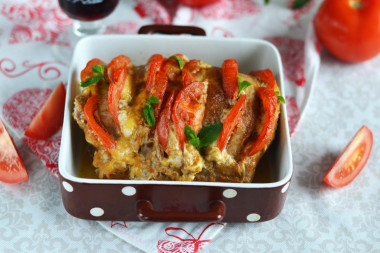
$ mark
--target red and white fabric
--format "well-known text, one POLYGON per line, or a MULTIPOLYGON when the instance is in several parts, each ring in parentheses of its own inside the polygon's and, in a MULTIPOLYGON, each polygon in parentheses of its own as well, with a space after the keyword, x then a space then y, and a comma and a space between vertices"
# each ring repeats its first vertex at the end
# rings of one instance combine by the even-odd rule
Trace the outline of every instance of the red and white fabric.
MULTIPOLYGON (((276 45, 281 55, 284 69, 286 98, 291 135, 296 130, 313 89, 313 85, 320 63, 319 53, 321 48, 314 36, 311 23, 317 7, 317 0, 311 0, 302 10, 291 10, 292 0, 276 0, 265 6, 264 0, 221 0, 214 4, 200 8, 191 8, 178 3, 174 0, 135 0, 133 1, 121 1, 114 13, 104 21, 108 24, 107 33, 135 34, 140 26, 153 23, 162 24, 192 25, 202 27, 211 37, 241 37, 266 39, 276 45)), ((0 91, 0 116, 16 140, 23 140, 53 174, 58 178, 58 154, 60 143, 60 132, 48 140, 38 141, 27 137, 23 134, 29 123, 47 98, 53 88, 60 82, 67 82, 69 62, 63 62, 55 57, 52 50, 53 46, 67 47, 68 43, 56 40, 62 31, 71 27, 72 21, 59 9, 58 1, 44 0, 16 0, 14 1, 0 1, 0 91)), ((130 223, 122 221, 98 222, 109 231, 142 250, 148 252, 197 252, 222 231, 227 224, 217 223, 130 223)))

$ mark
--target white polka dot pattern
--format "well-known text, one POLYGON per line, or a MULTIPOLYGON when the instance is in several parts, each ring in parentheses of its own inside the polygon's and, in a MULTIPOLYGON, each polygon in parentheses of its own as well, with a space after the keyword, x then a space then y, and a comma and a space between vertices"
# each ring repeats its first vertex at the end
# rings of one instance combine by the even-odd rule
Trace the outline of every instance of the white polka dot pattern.
POLYGON ((122 193, 127 196, 132 196, 136 194, 136 188, 135 188, 131 186, 127 186, 123 188, 122 189, 122 193))
POLYGON ((236 197, 237 193, 237 191, 233 189, 227 189, 223 191, 223 196, 226 198, 232 198, 236 197))
POLYGON ((247 217, 247 220, 251 222, 255 222, 260 220, 261 216, 259 214, 253 213, 251 215, 250 213, 247 217))
POLYGON ((90 214, 95 217, 99 217, 103 215, 104 214, 104 210, 103 209, 98 207, 95 207, 90 210, 90 214))
POLYGON ((68 192, 73 192, 73 190, 74 190, 72 185, 65 181, 63 181, 62 184, 63 188, 68 192))

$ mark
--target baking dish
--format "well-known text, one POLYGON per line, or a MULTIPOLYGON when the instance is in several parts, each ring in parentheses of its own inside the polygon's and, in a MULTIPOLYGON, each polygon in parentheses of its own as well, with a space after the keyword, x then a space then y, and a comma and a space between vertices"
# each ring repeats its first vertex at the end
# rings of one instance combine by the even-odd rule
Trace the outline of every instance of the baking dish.
POLYGON ((237 39, 158 35, 104 35, 85 38, 79 41, 75 48, 69 73, 65 111, 59 160, 59 167, 62 197, 64 206, 68 213, 79 218, 97 220, 150 221, 204 221, 247 222, 264 221, 272 219, 278 215, 283 207, 293 170, 290 142, 287 120, 286 108, 282 103, 280 117, 275 140, 261 163, 266 163, 262 166, 270 174, 270 178, 266 177, 265 182, 239 183, 191 182, 122 180, 79 178, 79 163, 85 154, 81 154, 84 141, 84 135, 72 117, 74 97, 80 92, 78 84, 80 72, 89 60, 96 57, 108 62, 114 57, 121 54, 128 55, 136 65, 144 65, 151 55, 159 53, 165 56, 181 53, 192 59, 200 59, 214 66, 221 66, 224 59, 235 58, 239 64, 239 72, 248 74, 250 70, 270 68, 273 72, 284 96, 282 67, 279 53, 273 45, 265 41, 253 39, 237 39))

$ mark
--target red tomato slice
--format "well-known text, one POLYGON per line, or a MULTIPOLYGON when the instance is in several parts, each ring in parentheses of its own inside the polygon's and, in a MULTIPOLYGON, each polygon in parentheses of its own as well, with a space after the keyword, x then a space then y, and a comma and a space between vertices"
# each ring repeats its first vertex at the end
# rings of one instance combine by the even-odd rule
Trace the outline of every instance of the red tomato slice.
POLYGON ((159 114, 166 90, 168 82, 168 78, 164 70, 161 70, 157 72, 155 80, 155 83, 151 90, 151 95, 152 95, 158 98, 159 100, 158 104, 154 104, 155 108, 155 118, 157 119, 159 114))
POLYGON ((92 70, 92 67, 95 65, 106 65, 103 61, 97 58, 95 58, 86 63, 86 67, 82 70, 80 75, 81 79, 81 81, 85 81, 88 78, 95 75, 92 70))
POLYGON ((182 70, 182 76, 183 86, 185 87, 192 83, 193 82, 197 81, 197 74, 200 70, 200 60, 196 60, 195 59, 188 61, 184 66, 182 70))
POLYGON ((28 180, 28 175, 24 165, 14 144, 12 137, 8 133, 2 121, 0 119, 0 181, 7 183, 17 183, 28 180))
POLYGON ((223 87, 226 97, 230 99, 234 99, 237 98, 239 86, 238 83, 238 64, 235 59, 228 59, 223 62, 222 67, 222 77, 223 87))
POLYGON ((155 84, 156 80, 156 76, 157 72, 161 69, 161 66, 164 61, 164 59, 159 58, 155 60, 152 60, 149 64, 146 83, 146 89, 149 93, 152 90, 155 84))
MULTIPOLYGON (((173 59, 167 58, 169 59, 165 60, 162 66, 162 68, 165 72, 167 74, 168 78, 170 81, 174 81, 176 77, 180 74, 181 70, 178 63, 175 59, 173 59)), ((184 56, 181 54, 175 54, 172 56, 176 56, 179 57, 182 61, 184 64, 184 56)))
POLYGON ((159 54, 155 54, 153 55, 148 59, 147 64, 151 64, 150 63, 158 60, 161 61, 159 60, 163 61, 165 58, 164 59, 163 55, 159 54))
POLYGON ((133 66, 130 58, 124 55, 119 55, 113 59, 108 65, 107 70, 107 75, 110 82, 108 93, 108 108, 112 117, 120 130, 120 124, 118 118, 119 104, 121 93, 123 89, 126 80, 129 74, 129 68, 133 66))
POLYGON ((60 83, 54 90, 49 97, 40 110, 33 119, 26 130, 25 133, 26 136, 36 139, 47 139, 56 133, 61 127, 63 123, 65 100, 66 92, 63 83, 60 83))
POLYGON ((223 126, 222 131, 217 141, 217 145, 220 151, 222 152, 226 145, 241 116, 242 112, 243 112, 245 107, 246 96, 247 95, 243 94, 232 108, 230 112, 228 114, 223 123, 223 126))
POLYGON ((373 144, 373 135, 370 129, 366 126, 362 126, 355 135, 349 143, 344 150, 338 157, 333 164, 325 176, 323 180, 329 185, 333 187, 342 187, 347 185, 353 181, 362 170, 367 162, 371 152, 373 144))
POLYGON ((274 88, 276 83, 275 78, 272 71, 269 69, 263 69, 265 70, 260 70, 252 71, 251 70, 250 75, 260 78, 261 80, 265 82, 272 88, 274 88))
POLYGON ((173 90, 169 95, 163 109, 158 118, 156 131, 157 131, 158 140, 162 148, 166 151, 168 143, 169 133, 169 124, 171 112, 171 110, 175 97, 175 91, 173 90))
POLYGON ((263 149, 266 144, 271 137, 274 130, 275 124, 275 115, 278 98, 275 92, 272 88, 260 87, 257 90, 262 102, 262 106, 265 113, 265 120, 261 132, 257 138, 257 139, 252 142, 248 143, 248 145, 251 145, 249 149, 248 154, 250 156, 258 152, 263 149))
POLYGON ((99 125, 94 116, 94 113, 97 108, 98 104, 98 95, 92 95, 87 101, 84 107, 84 113, 89 127, 94 133, 100 142, 107 150, 111 150, 115 148, 116 144, 112 137, 99 125))
POLYGON ((205 86, 203 82, 194 82, 189 85, 185 87, 179 92, 177 96, 173 107, 171 116, 175 126, 180 148, 183 152, 184 148, 184 143, 186 138, 184 132, 184 127, 188 126, 192 127, 195 132, 198 133, 202 127, 202 123, 204 116, 206 99, 205 98, 206 90, 205 86))

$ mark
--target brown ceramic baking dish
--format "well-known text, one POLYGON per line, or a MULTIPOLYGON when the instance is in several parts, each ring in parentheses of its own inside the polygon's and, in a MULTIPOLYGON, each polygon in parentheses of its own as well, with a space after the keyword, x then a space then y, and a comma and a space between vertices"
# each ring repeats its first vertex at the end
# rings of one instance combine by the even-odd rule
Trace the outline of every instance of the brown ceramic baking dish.
POLYGON ((156 181, 122 180, 87 178, 80 176, 85 142, 83 134, 72 117, 74 97, 80 92, 78 84, 80 72, 89 60, 96 57, 108 62, 114 57, 120 54, 128 55, 136 65, 144 64, 151 55, 158 53, 168 56, 177 53, 181 53, 193 59, 200 59, 214 66, 220 66, 224 59, 235 58, 239 64, 239 71, 247 74, 250 70, 270 68, 274 74, 283 94, 284 92, 281 60, 277 49, 271 44, 265 41, 253 39, 237 39, 158 35, 108 35, 106 36, 93 36, 80 40, 75 49, 71 65, 67 93, 59 163, 60 179, 63 203, 68 213, 79 218, 97 220, 150 221, 203 221, 248 222, 265 221, 275 218, 283 207, 293 170, 290 142, 288 131, 286 108, 282 103, 275 141, 259 164, 254 181, 250 183, 184 182, 176 181, 156 181))

